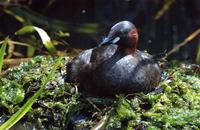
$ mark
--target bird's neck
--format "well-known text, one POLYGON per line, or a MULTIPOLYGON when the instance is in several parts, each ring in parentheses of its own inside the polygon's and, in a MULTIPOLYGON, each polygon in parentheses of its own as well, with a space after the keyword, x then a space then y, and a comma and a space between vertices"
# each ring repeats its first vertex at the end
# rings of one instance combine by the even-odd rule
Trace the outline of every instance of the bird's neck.
POLYGON ((133 41, 132 39, 132 41, 120 43, 118 45, 118 51, 123 53, 126 54, 132 54, 133 55, 135 53, 137 45, 137 41, 133 41))
POLYGON ((134 55, 135 51, 136 51, 136 47, 129 47, 129 48, 121 46, 118 46, 118 47, 117 51, 128 55, 130 54, 134 55))

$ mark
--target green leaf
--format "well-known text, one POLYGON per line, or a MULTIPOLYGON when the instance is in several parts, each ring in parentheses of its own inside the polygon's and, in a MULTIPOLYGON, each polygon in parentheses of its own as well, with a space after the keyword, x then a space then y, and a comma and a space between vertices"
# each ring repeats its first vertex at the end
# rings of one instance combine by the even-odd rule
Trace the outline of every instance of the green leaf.
POLYGON ((22 28, 16 32, 15 33, 16 35, 20 35, 33 32, 37 30, 34 29, 34 26, 30 25, 28 25, 22 28))
POLYGON ((70 33, 61 31, 59 31, 55 34, 59 37, 69 37, 70 35, 70 33))
POLYGON ((8 38, 6 38, 3 42, 3 43, 0 49, 0 73, 1 73, 3 65, 4 55, 5 53, 8 40, 8 38))
POLYGON ((47 33, 42 29, 41 28, 30 25, 29 25, 27 26, 26 26, 22 28, 15 33, 16 35, 20 35, 28 33, 34 32, 36 31, 39 35, 42 41, 42 42, 47 50, 52 54, 55 54, 56 50, 56 49, 51 41, 51 40, 47 33))
POLYGON ((36 101, 39 96, 40 96, 44 89, 47 83, 51 80, 54 75, 56 71, 56 70, 61 63, 62 58, 59 58, 48 75, 46 76, 48 77, 44 76, 43 75, 41 87, 40 88, 26 103, 13 115, 3 124, 0 126, 0 130, 7 130, 9 129, 19 121, 31 108, 32 106, 36 101))
POLYGON ((12 16, 17 20, 22 23, 25 22, 25 19, 22 17, 16 14, 10 10, 6 9, 3 10, 3 11, 8 14, 12 16))
POLYGON ((98 28, 98 24, 94 23, 84 23, 86 24, 82 24, 75 29, 76 32, 81 33, 89 34, 93 34, 97 33, 97 29, 96 31, 95 28, 98 28))
POLYGON ((30 46, 28 46, 27 51, 27 55, 28 57, 32 57, 34 54, 36 49, 34 47, 30 46))

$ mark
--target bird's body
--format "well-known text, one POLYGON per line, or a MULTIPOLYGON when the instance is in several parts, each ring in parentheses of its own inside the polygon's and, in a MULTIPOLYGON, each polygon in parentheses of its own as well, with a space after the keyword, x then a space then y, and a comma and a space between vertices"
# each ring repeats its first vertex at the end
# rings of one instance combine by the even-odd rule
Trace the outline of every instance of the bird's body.
POLYGON ((108 46, 106 42, 106 45, 96 47, 92 49, 86 50, 82 52, 70 62, 68 64, 68 74, 70 82, 78 82, 81 86, 85 88, 86 91, 96 95, 100 95, 111 96, 122 93, 125 94, 129 94, 139 92, 148 92, 154 89, 158 84, 160 80, 161 74, 160 68, 157 63, 153 60, 151 55, 142 51, 136 50, 133 43, 133 47, 121 46, 116 44, 108 44, 108 46))

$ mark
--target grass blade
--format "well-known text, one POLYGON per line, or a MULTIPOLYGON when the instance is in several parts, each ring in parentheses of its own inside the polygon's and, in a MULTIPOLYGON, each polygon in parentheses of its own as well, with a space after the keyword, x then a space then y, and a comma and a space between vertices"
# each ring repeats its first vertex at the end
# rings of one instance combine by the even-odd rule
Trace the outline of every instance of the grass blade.
POLYGON ((200 38, 199 40, 197 49, 197 53, 196 58, 195 60, 197 64, 200 64, 200 38))
POLYGON ((0 49, 0 73, 1 73, 3 65, 4 55, 6 50, 8 39, 7 37, 3 42, 3 43, 0 49))
POLYGON ((29 57, 33 57, 36 49, 33 47, 32 46, 28 46, 27 51, 27 56, 29 57))
POLYGON ((49 81, 50 80, 51 80, 53 75, 54 75, 56 70, 61 63, 61 59, 63 58, 59 58, 48 75, 43 77, 42 80, 42 84, 40 88, 26 103, 13 115, 3 124, 0 126, 0 130, 7 130, 9 129, 15 124, 30 110, 32 106, 43 91, 46 85, 49 81))
POLYGON ((15 33, 16 35, 20 35, 33 32, 36 31, 39 35, 42 41, 42 42, 47 50, 52 54, 55 54, 56 53, 56 49, 51 41, 51 40, 47 33, 42 29, 41 28, 30 25, 26 26, 22 28, 15 33))
POLYGON ((175 1, 176 0, 168 0, 168 2, 167 0, 161 10, 159 10, 154 18, 156 20, 160 19, 171 7, 175 1))
POLYGON ((26 25, 28 26, 25 26, 16 32, 14 33, 17 35, 22 35, 28 33, 34 32, 35 31, 34 26, 30 25, 26 25))

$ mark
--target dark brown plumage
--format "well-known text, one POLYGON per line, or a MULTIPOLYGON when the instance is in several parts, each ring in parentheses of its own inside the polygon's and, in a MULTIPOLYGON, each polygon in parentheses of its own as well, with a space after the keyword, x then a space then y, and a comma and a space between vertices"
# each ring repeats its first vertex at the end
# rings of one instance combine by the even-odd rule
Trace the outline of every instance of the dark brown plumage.
POLYGON ((148 92, 152 90, 157 86, 160 81, 161 76, 161 72, 159 67, 150 54, 137 50, 136 49, 137 42, 138 38, 138 34, 136 28, 131 22, 127 21, 122 21, 113 26, 111 30, 105 40, 99 46, 82 52, 70 62, 69 62, 67 66, 68 82, 77 82, 88 92, 95 95, 113 96, 116 94, 128 94, 140 92, 148 92))

